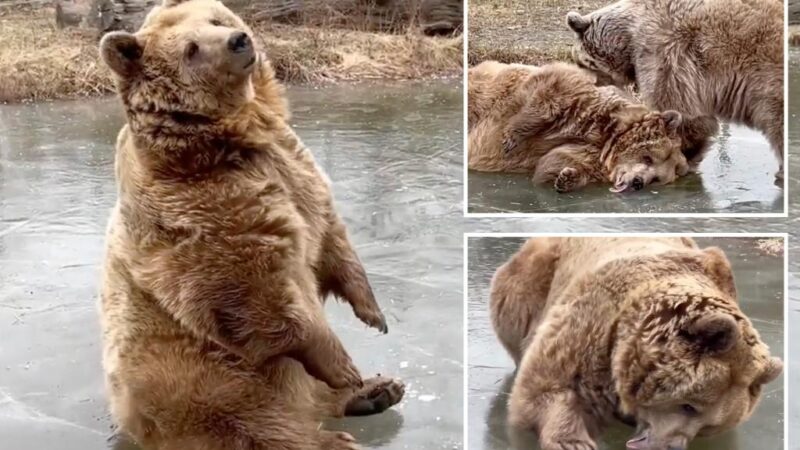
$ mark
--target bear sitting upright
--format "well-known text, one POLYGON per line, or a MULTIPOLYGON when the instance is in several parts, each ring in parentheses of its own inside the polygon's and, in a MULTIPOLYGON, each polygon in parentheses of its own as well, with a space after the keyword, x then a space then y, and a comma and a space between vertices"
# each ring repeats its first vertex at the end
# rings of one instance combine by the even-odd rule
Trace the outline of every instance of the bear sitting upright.
POLYGON ((761 398, 762 386, 780 376, 783 361, 772 356, 750 321, 739 308, 731 265, 719 248, 701 249, 689 238, 622 238, 531 238, 497 271, 492 282, 490 308, 495 332, 518 366, 509 404, 509 420, 513 425, 537 431, 542 450, 597 450, 596 440, 603 426, 614 417, 633 418, 640 430, 626 445, 628 450, 684 450, 696 435, 712 435, 733 428, 750 417, 761 398))
POLYGON ((400 401, 405 390, 400 381, 379 377, 364 380, 324 317, 324 298, 330 293, 347 300, 360 320, 384 332, 387 328, 364 271, 334 206, 328 182, 288 123, 288 107, 270 65, 257 53, 250 29, 218 0, 167 1, 150 13, 138 33, 114 32, 101 40, 101 56, 114 73, 128 121, 117 138, 115 167, 119 197, 109 223, 101 296, 104 366, 112 416, 119 428, 147 450, 352 450, 358 448, 350 434, 322 430, 320 424, 323 417, 379 413, 400 401))
MULTIPOLYGON (((784 81, 784 2, 773 0, 622 0, 585 16, 573 11, 567 15, 567 22, 578 38, 573 50, 573 58, 577 64, 606 76, 618 85, 636 83, 646 105, 659 110, 673 109, 687 116, 685 127, 715 133, 718 127, 715 118, 742 124, 757 129, 765 135, 782 166, 777 175, 779 179, 783 177, 784 81)), ((690 162, 699 162, 706 147, 688 145, 686 155, 690 162)))

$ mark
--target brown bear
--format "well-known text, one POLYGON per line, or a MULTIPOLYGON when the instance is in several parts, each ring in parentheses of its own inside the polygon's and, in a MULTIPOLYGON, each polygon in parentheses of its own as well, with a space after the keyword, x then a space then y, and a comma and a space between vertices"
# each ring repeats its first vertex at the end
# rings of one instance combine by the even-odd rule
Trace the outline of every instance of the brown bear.
MULTIPOLYGON (((553 183, 558 192, 574 191, 592 182, 612 182, 614 191, 639 190, 650 184, 666 184, 687 173, 689 168, 681 148, 682 140, 678 134, 682 120, 681 115, 673 111, 655 112, 635 102, 616 87, 597 87, 595 75, 572 64, 556 63, 540 67, 486 61, 470 69, 468 75, 468 168, 481 171, 532 172, 535 183, 553 183)), ((700 145, 708 145, 710 134, 692 137, 700 145)))
POLYGON ((770 356, 768 349, 738 305, 732 269, 722 250, 715 248, 700 249, 690 238, 537 238, 528 240, 515 255, 494 274, 491 291, 491 317, 497 336, 519 366, 509 401, 509 421, 516 426, 537 430, 542 450, 597 450, 595 440, 604 424, 616 416, 633 418, 641 430, 626 446, 631 450, 683 450, 694 436, 717 434, 747 420, 759 401, 763 385, 775 379, 782 372, 782 360, 770 356))
MULTIPOLYGON (((686 125, 694 128, 717 130, 716 118, 749 126, 763 132, 782 165, 777 177, 782 178, 784 113, 784 2, 773 0, 622 0, 585 16, 573 11, 567 15, 567 22, 578 38, 573 50, 573 59, 582 66, 605 75, 618 85, 636 83, 645 103, 652 108, 677 110, 687 117, 686 125)), ((705 147, 687 146, 687 158, 695 163, 701 158, 705 147)))
POLYGON ((379 413, 400 401, 405 390, 401 382, 381 376, 364 380, 324 317, 323 300, 329 293, 348 301, 361 321, 386 333, 387 326, 363 269, 333 204, 329 183, 288 123, 289 114, 283 91, 268 62, 258 54, 250 29, 218 0, 168 0, 149 14, 138 33, 116 32, 106 35, 100 43, 102 58, 113 71, 128 120, 117 139, 115 170, 119 197, 110 219, 100 301, 106 379, 112 417, 119 428, 148 450, 352 450, 358 448, 350 434, 323 430, 320 424, 325 417, 379 413))

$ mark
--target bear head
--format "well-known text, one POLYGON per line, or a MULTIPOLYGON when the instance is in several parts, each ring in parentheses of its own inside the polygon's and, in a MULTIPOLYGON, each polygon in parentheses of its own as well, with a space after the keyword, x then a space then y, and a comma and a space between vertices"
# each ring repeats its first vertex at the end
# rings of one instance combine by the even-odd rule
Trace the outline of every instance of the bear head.
POLYGON ((598 84, 613 84, 620 87, 636 82, 636 75, 633 60, 632 27, 635 20, 626 4, 622 1, 608 6, 585 16, 573 11, 567 14, 567 24, 576 33, 577 41, 572 48, 572 57, 576 64, 597 74, 598 78, 598 84))
POLYGON ((601 153, 601 159, 609 179, 613 183, 612 192, 619 192, 634 190, 639 190, 650 184, 660 185, 673 182, 676 178, 688 174, 689 165, 682 151, 683 142, 680 136, 682 118, 681 114, 674 111, 654 112, 641 105, 632 105, 612 113, 612 135, 605 143, 601 153))
POLYGON ((635 437, 627 443, 627 450, 683 450, 694 437, 712 435, 731 429, 749 418, 760 400, 763 385, 778 378, 784 365, 780 359, 773 357, 746 316, 740 311, 736 303, 736 292, 729 263, 720 249, 709 249, 667 254, 649 274, 650 280, 632 289, 634 312, 626 321, 612 364, 621 413, 634 418, 639 428, 635 437))
POLYGON ((252 37, 253 33, 242 20, 217 0, 165 0, 163 4, 153 8, 137 33, 115 32, 106 34, 100 42, 100 51, 102 58, 115 74, 118 91, 129 112, 157 113, 167 115, 177 122, 197 122, 216 120, 234 111, 254 96, 250 76, 260 62, 252 37))

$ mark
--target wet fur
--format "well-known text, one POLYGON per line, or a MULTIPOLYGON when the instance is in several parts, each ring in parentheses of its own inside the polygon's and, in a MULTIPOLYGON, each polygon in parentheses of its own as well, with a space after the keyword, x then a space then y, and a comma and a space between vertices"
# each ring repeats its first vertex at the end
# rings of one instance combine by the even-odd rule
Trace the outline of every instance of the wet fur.
MULTIPOLYGON (((623 0, 583 17, 571 12, 567 20, 579 37, 573 53, 575 60, 581 65, 612 78, 616 84, 636 83, 646 104, 658 110, 674 109, 693 119, 685 123, 694 129, 717 130, 716 118, 741 124, 760 130, 767 138, 777 158, 783 163, 783 45, 783 2, 772 0, 623 0)), ((706 148, 687 145, 687 159, 698 161, 706 148)))
POLYGON ((772 358, 755 329, 737 305, 735 285, 730 265, 722 251, 716 248, 701 249, 689 238, 536 238, 530 240, 494 274, 491 291, 491 317, 497 336, 519 367, 510 398, 509 419, 513 425, 537 431, 543 450, 596 450, 595 440, 606 423, 616 416, 646 420, 662 434, 653 438, 652 450, 667 450, 675 435, 713 434, 733 427, 747 419, 760 399, 761 385, 776 378, 783 367, 779 359, 772 358), (651 416, 659 408, 677 408, 689 402, 702 403, 706 410, 693 418, 679 414, 651 416))
POLYGON ((613 181, 615 168, 622 162, 637 162, 647 153, 664 162, 653 169, 663 183, 674 180, 677 166, 685 166, 681 152, 680 141, 669 129, 662 113, 650 111, 613 87, 596 87, 596 76, 571 64, 556 63, 541 67, 507 64, 489 61, 469 69, 468 157, 469 168, 474 170, 531 173, 535 183, 554 183, 558 191, 575 190, 588 183, 613 181))
POLYGON ((118 72, 117 85, 128 120, 118 136, 115 167, 119 196, 108 226, 100 306, 103 332, 104 366, 111 411, 116 424, 147 450, 342 450, 358 448, 350 435, 320 429, 323 418, 379 413, 402 399, 404 387, 398 380, 379 377, 364 380, 324 317, 323 299, 332 294, 350 303, 356 315, 367 324, 385 332, 386 323, 343 224, 335 210, 329 185, 310 153, 288 125, 288 106, 270 64, 262 59, 244 83, 224 86, 226 96, 217 100, 204 82, 185 83, 166 45, 181 37, 181 23, 197 15, 221 18, 233 27, 250 30, 218 1, 196 0, 187 3, 171 2, 151 13, 135 40, 147 45, 137 53, 134 39, 123 33, 109 35, 101 45, 104 58, 118 72))

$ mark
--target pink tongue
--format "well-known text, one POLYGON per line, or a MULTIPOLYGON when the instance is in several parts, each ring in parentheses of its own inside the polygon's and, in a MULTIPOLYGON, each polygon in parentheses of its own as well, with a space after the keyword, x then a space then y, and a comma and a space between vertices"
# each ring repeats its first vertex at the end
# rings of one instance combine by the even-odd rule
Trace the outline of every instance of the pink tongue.
POLYGON ((638 436, 630 440, 626 443, 626 450, 641 450, 646 449, 647 439, 647 434, 638 436))

